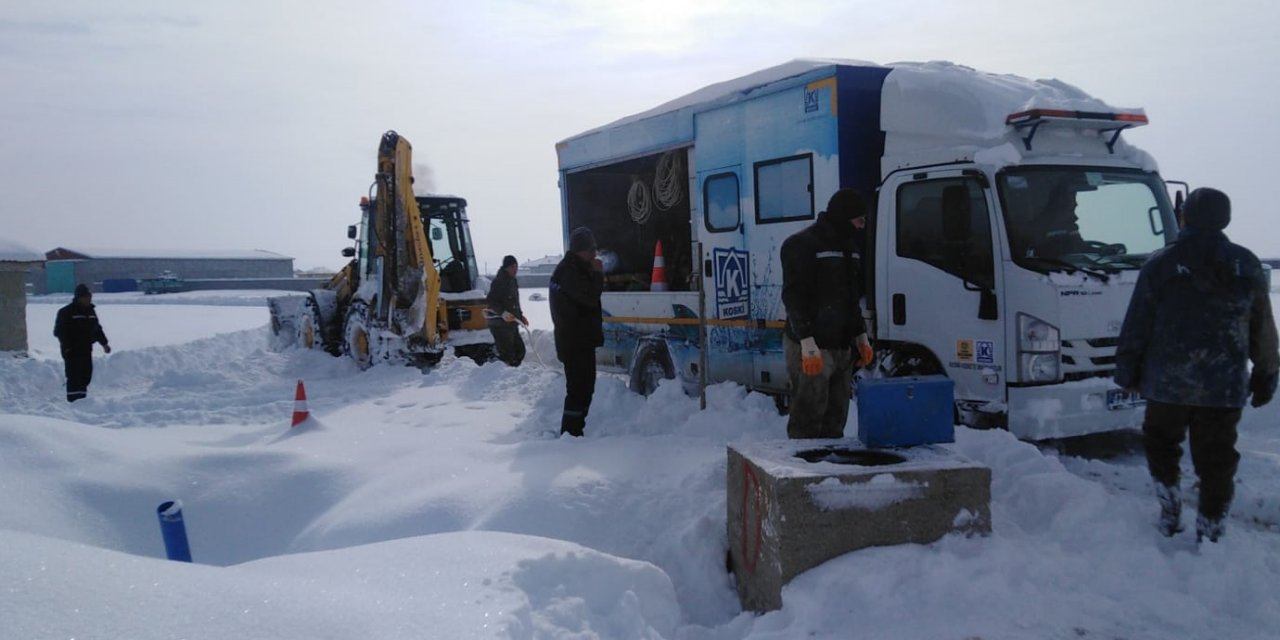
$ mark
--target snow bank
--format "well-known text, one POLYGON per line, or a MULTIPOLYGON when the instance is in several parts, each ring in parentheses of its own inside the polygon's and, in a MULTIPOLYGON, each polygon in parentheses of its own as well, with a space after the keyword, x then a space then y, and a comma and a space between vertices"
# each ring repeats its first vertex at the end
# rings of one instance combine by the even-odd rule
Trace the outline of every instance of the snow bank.
POLYGON ((670 579, 650 564, 613 557, 564 541, 492 532, 449 533, 326 552, 284 556, 223 568, 152 559, 0 529, 0 544, 30 552, 0 556, 0 571, 11 585, 0 605, 5 637, 20 638, 296 638, 469 638, 474 637, 643 639, 673 636, 680 617, 670 579))
MULTIPOLYGON (((164 346, 142 346, 100 358, 88 399, 69 405, 62 400, 60 364, 46 359, 0 360, 0 570, 9 579, 0 606, 0 637, 261 638, 431 637, 670 638, 697 640, 816 637, 935 638, 1270 638, 1280 620, 1280 403, 1244 413, 1237 501, 1223 543, 1197 548, 1190 532, 1165 540, 1152 527, 1157 507, 1140 453, 1096 460, 1068 457, 1018 441, 1006 432, 957 429, 954 451, 992 468, 992 535, 857 551, 805 572, 785 589, 782 610, 758 617, 740 611, 725 563, 725 448, 728 443, 760 445, 785 437, 785 423, 768 399, 727 384, 709 388, 707 411, 669 382, 647 399, 630 394, 619 376, 600 376, 585 439, 557 438, 564 377, 531 358, 520 368, 448 358, 430 372, 382 365, 361 373, 347 360, 316 353, 267 351, 264 327, 164 346), (181 498, 195 565, 166 562, 154 507, 181 498), (290 431, 294 384, 305 379, 313 421, 290 431)), ((197 326, 209 308, 189 306, 188 322, 197 326)), ((1189 459, 1184 487, 1194 496, 1189 459)))

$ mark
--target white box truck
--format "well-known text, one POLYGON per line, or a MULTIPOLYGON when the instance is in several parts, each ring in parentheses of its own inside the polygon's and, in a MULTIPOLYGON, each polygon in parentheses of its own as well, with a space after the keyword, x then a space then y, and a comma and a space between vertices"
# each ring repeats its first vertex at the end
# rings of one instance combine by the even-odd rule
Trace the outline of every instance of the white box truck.
POLYGON ((1140 267, 1148 255, 1176 238, 1177 226, 1169 192, 1151 157, 1120 138, 1121 131, 1147 123, 1143 110, 1114 108, 1066 83, 986 73, 948 63, 879 65, 852 61, 798 60, 706 88, 653 109, 567 139, 557 144, 564 236, 580 225, 594 230, 606 266, 605 345, 596 352, 601 368, 630 374, 633 389, 647 394, 665 377, 679 380, 690 390, 727 380, 786 399, 789 385, 782 351, 781 242, 811 222, 837 188, 857 188, 874 202, 865 250, 864 312, 877 350, 876 362, 858 375, 889 376, 943 373, 955 381, 958 417, 969 425, 1005 427, 1024 440, 1060 438, 1137 426, 1142 404, 1111 381, 1117 337, 1140 267), (653 268, 660 242, 663 268, 653 268))

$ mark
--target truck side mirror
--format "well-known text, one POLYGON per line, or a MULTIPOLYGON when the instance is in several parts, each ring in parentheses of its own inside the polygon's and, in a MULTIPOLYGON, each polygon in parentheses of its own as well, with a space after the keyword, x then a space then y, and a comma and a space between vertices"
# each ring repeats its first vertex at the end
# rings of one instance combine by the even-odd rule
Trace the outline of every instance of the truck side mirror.
POLYGON ((342 251, 342 256, 347 258, 351 258, 355 256, 356 252, 355 248, 351 247, 345 247, 342 251))
POLYGON ((357 236, 357 225, 349 225, 347 228, 347 237, 350 239, 355 239, 357 236))

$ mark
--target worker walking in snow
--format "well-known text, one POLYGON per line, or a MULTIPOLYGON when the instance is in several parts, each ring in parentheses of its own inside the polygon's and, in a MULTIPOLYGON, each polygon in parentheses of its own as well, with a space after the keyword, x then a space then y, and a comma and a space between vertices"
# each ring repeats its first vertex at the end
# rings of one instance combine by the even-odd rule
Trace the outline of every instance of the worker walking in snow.
POLYGON ((1280 351, 1264 272, 1255 254, 1229 241, 1223 231, 1230 221, 1230 201, 1222 191, 1202 187, 1190 193, 1183 210, 1184 225, 1176 242, 1152 255, 1141 270, 1119 337, 1115 383, 1140 394, 1147 400, 1143 434, 1149 468, 1161 507, 1159 528, 1166 537, 1181 531, 1180 461, 1183 441, 1189 429, 1192 460, 1200 485, 1196 540, 1218 541, 1235 491, 1233 484, 1239 458, 1235 446, 1242 409, 1250 395, 1254 408, 1267 404, 1276 393, 1280 351), (1251 375, 1246 364, 1254 363, 1251 375))
POLYGON ((869 341, 859 305, 861 294, 861 230, 865 227, 867 206, 862 197, 853 189, 840 189, 830 199, 825 211, 820 213, 815 223, 787 238, 780 249, 783 277, 782 298, 787 314, 783 343, 791 386, 791 405, 787 429, 789 438, 843 438, 851 394, 851 381, 854 366, 863 367, 871 362, 874 354, 869 341))
POLYGON ((566 381, 566 396, 563 407, 561 433, 579 437, 584 435, 585 422, 593 396, 596 379, 595 349, 603 344, 601 295, 603 290, 603 264, 596 254, 596 241, 591 231, 584 226, 571 231, 568 252, 556 267, 549 284, 549 302, 554 328, 555 345, 558 359, 563 363, 566 381))
POLYGON ((71 303, 58 310, 53 333, 59 341, 66 379, 67 402, 73 402, 86 396, 93 372, 92 355, 94 342, 101 344, 105 353, 111 353, 111 348, 97 317, 90 290, 85 284, 78 284, 75 289, 71 303))
POLYGON ((528 321, 522 312, 520 304, 518 283, 516 277, 518 262, 514 256, 508 255, 503 258, 502 267, 496 275, 487 294, 485 314, 490 332, 493 336, 498 358, 510 366, 515 367, 520 365, 526 354, 526 347, 519 333, 518 323, 528 326, 528 321))

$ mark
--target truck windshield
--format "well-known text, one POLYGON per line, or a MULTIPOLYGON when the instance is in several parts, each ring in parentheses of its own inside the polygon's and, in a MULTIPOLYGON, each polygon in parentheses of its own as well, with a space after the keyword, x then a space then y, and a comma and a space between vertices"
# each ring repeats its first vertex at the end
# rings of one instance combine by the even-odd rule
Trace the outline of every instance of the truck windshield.
POLYGON ((999 192, 1014 261, 1024 267, 1039 271, 1107 270, 1138 269, 1150 254, 1176 238, 1177 227, 1162 182, 1154 173, 1131 170, 1084 167, 1025 167, 1003 171, 998 178, 999 192))

